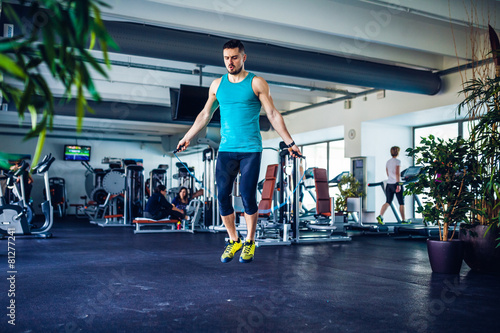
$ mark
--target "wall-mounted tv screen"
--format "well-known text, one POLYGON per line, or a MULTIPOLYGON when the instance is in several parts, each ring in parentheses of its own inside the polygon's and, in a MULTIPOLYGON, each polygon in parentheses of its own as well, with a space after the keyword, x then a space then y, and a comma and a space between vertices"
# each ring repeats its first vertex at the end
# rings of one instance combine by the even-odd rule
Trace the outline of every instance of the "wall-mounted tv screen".
MULTIPOLYGON (((193 122, 199 113, 204 107, 209 95, 209 88, 207 87, 184 85, 180 85, 180 89, 171 88, 170 93, 172 113, 172 120, 193 122)), ((211 120, 211 123, 216 123, 220 124, 220 114, 218 110, 216 110, 211 120)))
POLYGON ((69 145, 65 145, 64 148, 64 160, 67 161, 90 161, 91 147, 89 146, 69 145))

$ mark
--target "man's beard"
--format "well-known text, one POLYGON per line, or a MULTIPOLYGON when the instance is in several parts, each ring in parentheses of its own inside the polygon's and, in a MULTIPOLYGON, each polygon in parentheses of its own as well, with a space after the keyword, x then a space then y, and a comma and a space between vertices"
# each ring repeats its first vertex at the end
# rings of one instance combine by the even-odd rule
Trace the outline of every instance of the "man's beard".
POLYGON ((239 69, 234 69, 232 72, 228 70, 228 73, 232 75, 236 75, 240 73, 242 71, 243 67, 242 65, 239 69))

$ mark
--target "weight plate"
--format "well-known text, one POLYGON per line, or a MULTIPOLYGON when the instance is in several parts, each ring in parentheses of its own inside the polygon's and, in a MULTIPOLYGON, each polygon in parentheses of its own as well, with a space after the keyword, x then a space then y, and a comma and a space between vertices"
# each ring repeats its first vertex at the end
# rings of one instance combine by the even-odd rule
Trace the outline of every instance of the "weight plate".
POLYGON ((119 194, 123 192, 125 187, 125 179, 124 174, 116 171, 110 171, 104 176, 103 183, 103 188, 109 193, 113 195, 115 195, 119 194))

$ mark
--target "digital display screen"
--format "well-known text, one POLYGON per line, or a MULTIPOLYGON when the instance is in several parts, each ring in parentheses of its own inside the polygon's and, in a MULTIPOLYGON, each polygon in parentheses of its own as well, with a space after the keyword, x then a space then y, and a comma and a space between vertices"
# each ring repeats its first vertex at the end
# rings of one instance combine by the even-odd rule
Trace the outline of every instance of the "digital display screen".
POLYGON ((65 145, 64 148, 64 160, 67 161, 90 161, 91 147, 89 146, 69 145, 65 145))

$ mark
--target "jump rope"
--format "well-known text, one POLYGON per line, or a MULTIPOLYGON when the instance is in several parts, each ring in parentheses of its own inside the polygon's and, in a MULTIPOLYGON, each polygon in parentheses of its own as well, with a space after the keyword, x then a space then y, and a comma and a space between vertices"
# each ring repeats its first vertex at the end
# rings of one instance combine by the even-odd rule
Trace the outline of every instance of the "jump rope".
MULTIPOLYGON (((284 202, 270 209, 266 210, 259 210, 259 213, 264 214, 270 213, 286 205, 290 200, 290 199, 296 191, 300 185, 305 174, 305 172, 304 172, 301 177, 293 191, 290 194, 284 202)), ((180 150, 182 148, 179 148, 172 152, 177 159, 185 168, 192 177, 199 183, 201 187, 209 193, 211 194, 210 190, 204 187, 202 182, 196 178, 194 174, 190 171, 187 165, 179 158, 177 154, 180 150)), ((299 158, 301 158, 305 159, 305 156, 299 154, 299 158)), ((217 197, 214 193, 214 197, 217 201, 217 197)))

